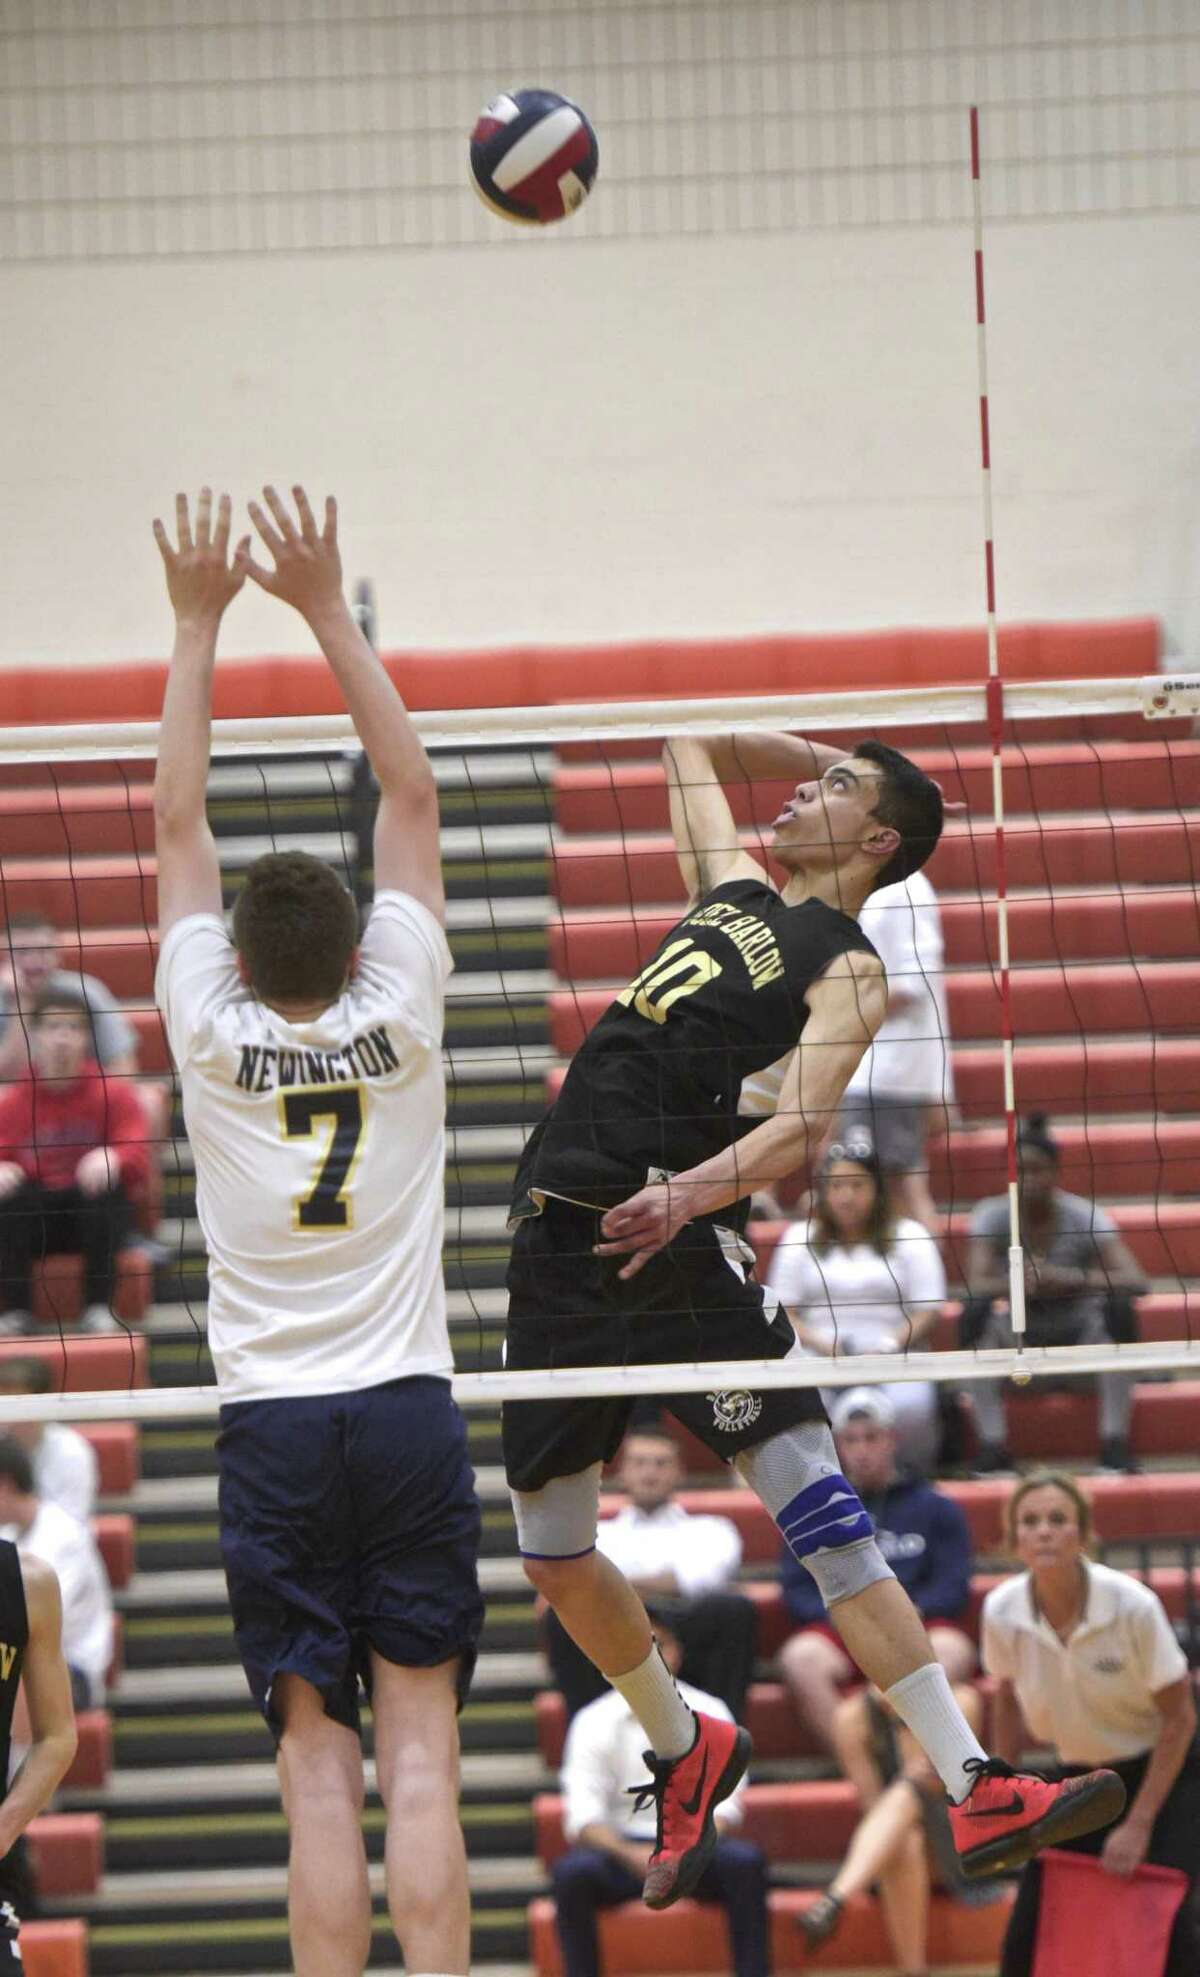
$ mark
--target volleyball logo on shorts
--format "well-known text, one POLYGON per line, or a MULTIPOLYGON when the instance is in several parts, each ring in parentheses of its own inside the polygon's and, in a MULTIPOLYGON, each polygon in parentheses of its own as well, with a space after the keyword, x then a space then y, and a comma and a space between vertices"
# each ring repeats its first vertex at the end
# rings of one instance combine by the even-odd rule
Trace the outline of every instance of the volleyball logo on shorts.
POLYGON ((745 1390, 725 1390, 705 1396, 713 1407, 715 1427, 722 1432, 734 1433, 750 1426, 757 1421, 762 1411, 762 1397, 745 1390))

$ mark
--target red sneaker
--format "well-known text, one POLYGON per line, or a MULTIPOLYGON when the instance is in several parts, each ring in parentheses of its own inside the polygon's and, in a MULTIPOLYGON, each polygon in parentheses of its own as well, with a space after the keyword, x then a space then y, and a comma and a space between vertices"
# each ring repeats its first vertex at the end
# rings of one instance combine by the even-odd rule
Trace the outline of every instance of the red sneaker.
POLYGON ((1122 1813, 1126 1799, 1125 1787, 1115 1772, 1102 1769, 1053 1784, 1036 1774, 1016 1771, 999 1759, 969 1759, 964 1767, 976 1775, 967 1800, 947 1808, 962 1875, 969 1880, 1019 1867, 1043 1847, 1061 1844, 1112 1822, 1122 1813))
POLYGON ((731 1794, 749 1764, 753 1744, 748 1733, 734 1724, 698 1713, 696 1738, 689 1752, 675 1760, 661 1760, 652 1751, 643 1754, 653 1782, 630 1790, 635 1791, 635 1812, 653 1800, 657 1810, 656 1841, 644 1884, 643 1899, 650 1909, 664 1909, 694 1889, 714 1851, 717 1835, 712 1809, 731 1794))

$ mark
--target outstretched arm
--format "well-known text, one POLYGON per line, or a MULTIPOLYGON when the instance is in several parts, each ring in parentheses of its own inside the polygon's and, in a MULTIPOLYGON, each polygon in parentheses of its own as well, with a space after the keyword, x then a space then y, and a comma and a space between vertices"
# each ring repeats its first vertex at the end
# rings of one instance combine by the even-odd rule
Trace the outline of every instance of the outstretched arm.
POLYGON ((820 1144, 853 1072, 883 1019, 887 1002, 886 977, 876 955, 853 950, 838 958, 806 994, 809 1016, 787 1071, 775 1114, 717 1156, 660 1184, 648 1187, 604 1215, 598 1254, 631 1256, 620 1275, 631 1278, 695 1216, 709 1214, 798 1169, 820 1144))
POLYGON ((833 763, 844 759, 845 751, 784 734, 763 733, 705 737, 675 737, 664 744, 663 759, 669 792, 671 822, 681 870, 691 903, 729 878, 763 878, 763 866, 740 846, 737 827, 723 786, 742 781, 750 783, 786 779, 796 783, 819 776, 833 763))
POLYGON ((58 1581, 49 1564, 28 1555, 21 1562, 29 1629, 22 1676, 30 1723, 31 1747, 0 1806, 0 1853, 7 1854, 30 1820, 46 1806, 74 1757, 77 1739, 68 1673, 62 1651, 62 1607, 58 1581))
POLYGON ((176 496, 178 546, 173 548, 163 523, 156 518, 153 529, 166 571, 168 593, 175 612, 176 632, 161 720, 154 789, 159 928, 162 935, 177 921, 194 913, 222 912, 219 860, 206 815, 205 798, 210 756, 212 678, 218 632, 225 609, 245 581, 241 572, 227 564, 231 511, 229 495, 221 494, 214 531, 211 490, 204 488, 199 495, 193 539, 187 496, 176 496))
POLYGON ((357 625, 343 594, 335 500, 326 499, 323 529, 319 531, 304 489, 293 487, 298 525, 273 487, 263 489, 269 515, 258 503, 250 503, 250 515, 275 564, 272 572, 256 564, 247 552, 239 552, 239 566, 263 589, 291 604, 307 622, 332 669, 381 790, 374 836, 374 871, 376 890, 395 889, 411 895, 442 920, 444 903, 437 788, 428 757, 400 696, 379 659, 357 625))

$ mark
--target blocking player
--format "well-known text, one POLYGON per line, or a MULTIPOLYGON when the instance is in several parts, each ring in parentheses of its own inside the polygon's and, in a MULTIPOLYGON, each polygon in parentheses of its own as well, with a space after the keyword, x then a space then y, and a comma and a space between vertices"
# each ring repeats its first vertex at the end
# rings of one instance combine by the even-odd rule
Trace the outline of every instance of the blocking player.
MULTIPOLYGON (((887 1004, 885 971, 854 917, 873 890, 918 870, 938 843, 943 809, 940 789, 895 749, 870 741, 849 752, 797 739, 765 736, 721 742, 675 739, 665 751, 673 831, 691 906, 649 963, 611 1005, 574 1057, 557 1101, 531 1138, 517 1172, 506 1363, 509 1369, 785 1357, 801 1350, 779 1300, 752 1282, 743 1234, 750 1193, 793 1172, 819 1144, 887 1004), (772 856, 787 876, 781 893, 742 848, 721 782, 736 775, 795 779, 795 793, 772 824, 772 856)), ((879 1551, 868 1515, 844 1476, 816 1388, 675 1396, 670 1410, 755 1489, 814 1578, 850 1655, 920 1741, 946 1785, 957 1848, 968 1876, 1016 1864, 1040 1846, 1115 1818, 1125 1796, 1115 1773, 1099 1772, 1057 1788, 988 1760, 959 1709, 918 1616, 879 1551)), ((505 1458, 526 1572, 564 1626, 636 1712, 652 1747, 660 1826, 643 1893, 650 1907, 663 1908, 694 1887, 714 1844, 712 1810, 744 1770, 751 1749, 746 1731, 692 1715, 661 1662, 640 1597, 594 1544, 601 1466, 618 1448, 630 1403, 617 1398, 509 1403, 502 1416, 505 1458)))
POLYGON ((410 1973, 466 1977, 469 1923, 465 1852, 458 1822, 458 1708, 470 1680, 483 1614, 476 1573, 480 1518, 463 1426, 448 1387, 451 1365, 441 1270, 445 1100, 441 1047, 448 972, 435 777, 400 698, 344 602, 333 500, 319 530, 303 491, 294 489, 295 517, 271 488, 249 511, 274 567, 256 564, 246 536, 229 562, 230 501, 201 492, 193 532, 186 497, 177 498, 177 546, 155 522, 176 624, 154 785, 161 953, 155 990, 179 1073, 197 1177, 197 1209, 209 1253, 208 1333, 222 1399, 218 1454, 222 1551, 240 1654, 250 1687, 274 1735, 290 1837, 289 1924, 298 1977, 360 1977, 371 1948, 371 1903, 360 1819, 364 1789, 357 1696, 360 1678, 373 1696, 377 1779, 387 1811, 386 1875, 390 1912, 410 1973), (301 613, 339 683, 381 791, 374 841, 375 901, 361 942, 353 899, 330 867, 303 851, 266 855, 251 865, 226 934, 218 856, 205 813, 215 643, 224 610, 247 577, 301 613))
POLYGON ((10 1852, 30 1821, 46 1807, 74 1758, 77 1742, 70 1678, 62 1650, 62 1604, 58 1580, 51 1566, 32 1554, 21 1557, 14 1542, 0 1539, 0 1792, 0 1972, 20 1973, 24 1968, 19 1945, 19 1891, 10 1852), (18 1769, 8 1784, 14 1741, 28 1747, 18 1769))

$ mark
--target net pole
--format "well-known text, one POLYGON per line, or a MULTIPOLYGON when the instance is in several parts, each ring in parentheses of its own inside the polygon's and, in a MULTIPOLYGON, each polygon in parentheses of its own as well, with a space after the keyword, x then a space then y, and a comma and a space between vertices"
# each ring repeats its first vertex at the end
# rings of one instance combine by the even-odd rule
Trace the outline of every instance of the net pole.
POLYGON ((1006 1138, 1006 1168, 1009 1220, 1008 1274, 1011 1321, 1019 1357, 1023 1353, 1026 1327, 1024 1258, 1021 1241, 1017 1158, 1014 1053, 1005 844, 1005 814, 1003 780, 1004 687, 999 665, 994 548, 979 123, 978 106, 969 106, 970 163, 972 190, 977 367, 980 415, 982 511, 983 515, 987 641, 986 717, 991 749, 1002 1063, 1006 1138))

